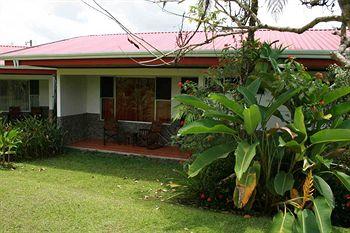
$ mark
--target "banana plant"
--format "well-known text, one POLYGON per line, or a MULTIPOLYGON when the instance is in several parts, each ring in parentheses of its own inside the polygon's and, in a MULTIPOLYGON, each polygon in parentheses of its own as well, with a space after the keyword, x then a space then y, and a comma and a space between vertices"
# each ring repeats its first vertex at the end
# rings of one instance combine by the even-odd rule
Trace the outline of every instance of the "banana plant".
MULTIPOLYGON (((332 168, 328 159, 323 153, 330 153, 335 147, 342 146, 350 142, 350 129, 346 128, 348 121, 339 118, 333 128, 325 127, 320 130, 310 130, 306 125, 302 107, 293 108, 294 118, 289 121, 285 120, 279 110, 281 106, 289 104, 292 98, 300 93, 301 88, 292 89, 274 97, 268 104, 262 105, 257 98, 258 91, 261 86, 261 79, 256 79, 248 85, 240 86, 237 90, 240 95, 233 97, 213 92, 203 99, 187 95, 179 95, 174 98, 179 102, 191 106, 201 111, 201 118, 185 125, 178 132, 179 136, 202 134, 209 134, 219 137, 223 134, 229 135, 235 140, 216 145, 208 149, 195 154, 195 159, 189 166, 188 172, 189 178, 198 175, 201 170, 216 160, 225 158, 231 154, 235 156, 235 163, 233 169, 236 180, 236 184, 233 196, 233 202, 237 208, 249 207, 254 202, 254 198, 257 192, 269 192, 264 194, 280 201, 285 207, 294 205, 295 211, 287 210, 278 214, 273 224, 297 224, 291 228, 294 231, 307 232, 303 224, 310 219, 315 220, 310 226, 316 226, 320 232, 328 232, 330 222, 329 218, 334 201, 329 191, 331 189, 322 177, 325 174, 334 174, 345 186, 349 188, 349 176, 332 168), (302 196, 295 187, 296 180, 294 174, 301 165, 303 173, 311 172, 312 176, 307 176, 309 186, 306 186, 302 196), (273 116, 279 118, 284 125, 277 125, 273 128, 269 128, 268 124, 273 116), (312 192, 307 192, 315 188, 323 195, 315 198, 312 192), (289 193, 293 193, 294 197, 290 200, 284 201, 289 193), (327 171, 319 169, 326 167, 327 171)), ((328 104, 350 93, 350 88, 340 88, 327 93, 325 100, 328 104)), ((291 226, 278 226, 274 229, 290 229, 291 226)))

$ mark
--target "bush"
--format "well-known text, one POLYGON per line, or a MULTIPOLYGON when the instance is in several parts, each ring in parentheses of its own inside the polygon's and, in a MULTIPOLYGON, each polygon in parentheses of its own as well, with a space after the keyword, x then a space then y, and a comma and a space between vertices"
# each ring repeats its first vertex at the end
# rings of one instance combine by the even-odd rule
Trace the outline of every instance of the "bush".
POLYGON ((62 129, 58 126, 47 119, 40 119, 33 117, 28 117, 23 120, 16 122, 13 126, 21 131, 20 138, 21 136, 21 142, 18 148, 17 153, 16 160, 20 160, 42 158, 49 157, 53 156, 62 152, 63 148, 63 138, 64 134, 62 129))
POLYGON ((0 118, 0 165, 6 167, 12 167, 11 162, 13 158, 16 154, 18 149, 18 145, 21 143, 20 138, 20 133, 21 133, 18 129, 14 129, 6 127, 6 125, 0 118))

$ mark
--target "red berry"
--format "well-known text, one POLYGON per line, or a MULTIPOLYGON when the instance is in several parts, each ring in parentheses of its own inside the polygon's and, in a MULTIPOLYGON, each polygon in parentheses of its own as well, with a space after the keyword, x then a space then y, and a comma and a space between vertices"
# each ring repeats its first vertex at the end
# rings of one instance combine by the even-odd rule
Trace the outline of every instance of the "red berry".
POLYGON ((200 199, 203 200, 207 199, 206 198, 205 194, 203 193, 200 194, 200 199))

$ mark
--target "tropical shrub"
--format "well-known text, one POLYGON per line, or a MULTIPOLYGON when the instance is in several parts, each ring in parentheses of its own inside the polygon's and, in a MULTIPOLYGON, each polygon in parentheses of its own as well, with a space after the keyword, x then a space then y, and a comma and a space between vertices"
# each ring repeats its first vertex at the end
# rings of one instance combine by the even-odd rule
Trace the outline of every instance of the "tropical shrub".
POLYGON ((256 208, 266 212, 277 211, 271 232, 306 232, 331 232, 331 226, 330 216, 334 205, 334 198, 330 187, 325 180, 332 176, 336 177, 350 191, 350 177, 340 170, 332 158, 343 155, 348 148, 350 140, 350 132, 348 115, 350 102, 336 103, 350 94, 350 87, 346 86, 335 88, 321 78, 311 76, 301 64, 290 58, 281 63, 277 60, 282 50, 273 50, 268 44, 263 44, 260 48, 260 59, 256 61, 255 70, 249 74, 243 85, 239 84, 236 91, 223 93, 211 92, 205 96, 181 95, 174 98, 179 102, 196 110, 196 119, 191 122, 187 122, 179 131, 180 136, 202 135, 219 138, 226 134, 232 140, 226 140, 194 153, 195 159, 188 167, 187 173, 189 177, 198 176, 204 169, 215 161, 234 155, 235 159, 231 174, 235 177, 235 186, 232 199, 236 208, 243 209, 256 208), (271 128, 271 121, 279 122, 271 128), (266 99, 267 94, 272 97, 266 99))
POLYGON ((28 117, 24 119, 13 124, 15 125, 12 126, 20 130, 21 130, 21 142, 18 147, 16 160, 18 160, 50 157, 58 154, 62 152, 63 148, 63 138, 64 134, 62 129, 56 124, 52 122, 48 119, 40 119, 33 117, 28 117))
POLYGON ((21 143, 20 138, 20 131, 16 129, 10 129, 12 128, 6 129, 0 126, 0 165, 5 166, 6 166, 10 165, 11 161, 16 154, 17 154, 18 146, 21 143))

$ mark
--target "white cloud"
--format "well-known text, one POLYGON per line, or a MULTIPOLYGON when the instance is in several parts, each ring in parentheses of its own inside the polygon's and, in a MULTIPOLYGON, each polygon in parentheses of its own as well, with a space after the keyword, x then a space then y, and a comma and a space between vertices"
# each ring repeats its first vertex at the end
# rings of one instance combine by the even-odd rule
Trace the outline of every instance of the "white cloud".
MULTIPOLYGON (((96 34, 117 33, 122 31, 116 24, 104 16, 85 5, 79 0, 0 0, 0 44, 17 44, 22 45, 29 40, 33 40, 34 44, 40 44, 81 35, 96 34)), ((181 19, 162 11, 160 7, 152 3, 141 0, 99 0, 102 4, 128 27, 132 30, 137 32, 148 31, 175 31, 179 29, 181 19)), ((304 7, 302 11, 296 0, 289 0, 290 3, 283 14, 276 23, 273 18, 266 10, 265 5, 261 9, 261 13, 265 22, 271 24, 294 26, 300 26, 318 16, 330 13, 326 10, 321 8, 309 10, 304 7)), ((166 9, 180 13, 188 9, 188 4, 185 6, 174 3, 168 5, 166 9)), ((335 24, 327 24, 325 27, 333 26, 335 24)), ((193 4, 196 0, 191 0, 193 4)))

